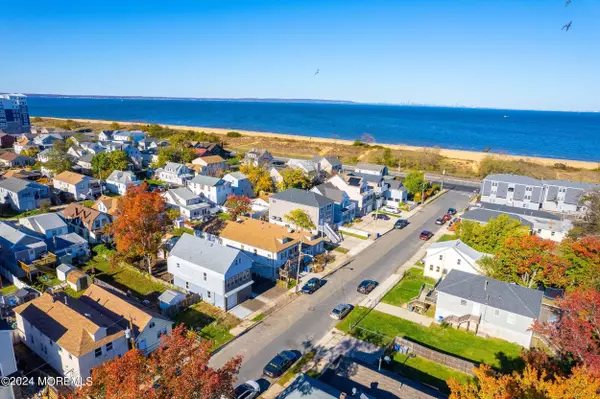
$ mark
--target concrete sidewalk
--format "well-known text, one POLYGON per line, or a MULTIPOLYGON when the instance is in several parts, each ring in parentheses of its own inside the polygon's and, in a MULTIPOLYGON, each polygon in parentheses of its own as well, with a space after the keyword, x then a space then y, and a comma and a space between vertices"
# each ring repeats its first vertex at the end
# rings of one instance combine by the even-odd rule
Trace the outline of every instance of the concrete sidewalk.
POLYGON ((433 323, 433 319, 408 310, 401 307, 395 306, 381 302, 376 305, 374 309, 381 312, 394 316, 405 319, 418 324, 428 327, 433 323))

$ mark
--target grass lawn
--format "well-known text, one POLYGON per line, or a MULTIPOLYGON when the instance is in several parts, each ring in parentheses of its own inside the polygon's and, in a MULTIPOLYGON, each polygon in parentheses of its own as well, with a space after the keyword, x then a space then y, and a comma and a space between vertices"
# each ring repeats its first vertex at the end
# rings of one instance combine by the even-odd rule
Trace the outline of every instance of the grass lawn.
POLYGON ((185 233, 187 233, 191 235, 195 235, 194 230, 190 228, 184 227, 180 228, 176 228, 170 233, 174 236, 181 236, 185 233))
POLYGON ((230 220, 230 216, 229 214, 224 212, 221 212, 217 214, 218 219, 224 221, 228 221, 230 220))
POLYGON ((401 215, 379 210, 378 213, 380 214, 384 214, 392 217, 399 218, 401 217, 401 215))
POLYGON ((382 302, 392 305, 400 306, 406 303, 418 295, 421 287, 423 283, 436 284, 434 279, 423 276, 423 268, 413 267, 408 270, 402 280, 382 298, 382 302))
POLYGON ((429 385, 435 386, 445 393, 450 393, 446 381, 452 377, 462 383, 466 383, 474 380, 471 376, 417 356, 412 357, 399 353, 395 353, 390 367, 391 371, 402 375, 412 380, 419 381, 429 385))
POLYGON ((445 234, 438 239, 437 242, 442 242, 455 240, 459 238, 457 234, 445 234))
POLYGON ((77 203, 79 204, 86 207, 91 208, 95 203, 95 201, 91 200, 84 200, 77 203))
POLYGON ((357 238, 363 240, 367 240, 368 238, 363 236, 347 232, 343 231, 341 232, 343 236, 349 236, 357 238))
POLYGON ((78 298, 82 296, 85 291, 86 290, 75 291, 69 287, 68 287, 64 289, 64 292, 68 295, 74 298, 78 298))
POLYGON ((10 283, 7 283, 3 281, 3 286, 4 287, 0 288, 0 295, 8 295, 18 290, 18 288, 14 285, 10 283))
POLYGON ((277 382, 279 385, 283 386, 293 378, 296 374, 300 373, 302 369, 308 362, 314 358, 316 353, 313 349, 313 351, 308 352, 297 361, 277 382))
POLYGON ((265 315, 264 313, 261 313, 259 314, 252 319, 251 321, 256 322, 258 322, 264 319, 265 315))
POLYGON ((339 252, 343 254, 347 254, 350 250, 346 248, 342 247, 336 247, 332 250, 338 252, 339 252))
POLYGON ((230 329, 238 325, 242 321, 230 314, 216 307, 204 302, 200 302, 175 315, 174 320, 176 324, 184 323, 188 327, 196 332, 201 338, 211 340, 212 342, 212 351, 230 341, 233 337, 229 332, 230 329))
POLYGON ((522 365, 520 354, 521 347, 515 344, 495 338, 485 339, 464 331, 459 331, 450 327, 445 328, 435 324, 429 327, 425 327, 407 320, 373 310, 360 321, 360 327, 372 331, 372 333, 356 328, 349 332, 350 326, 360 319, 369 309, 359 307, 337 325, 338 329, 351 333, 357 337, 378 344, 387 344, 397 336, 403 337, 439 351, 476 362, 483 362, 499 370, 508 371, 518 368, 522 365))

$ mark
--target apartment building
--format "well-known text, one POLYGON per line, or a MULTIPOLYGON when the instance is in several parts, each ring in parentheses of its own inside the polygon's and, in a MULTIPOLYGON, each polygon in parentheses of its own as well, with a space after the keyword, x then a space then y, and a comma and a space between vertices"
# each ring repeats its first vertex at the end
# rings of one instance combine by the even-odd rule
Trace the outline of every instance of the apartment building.
POLYGON ((28 106, 26 97, 22 94, 0 94, 0 130, 6 133, 22 133, 29 132, 31 127, 28 106))

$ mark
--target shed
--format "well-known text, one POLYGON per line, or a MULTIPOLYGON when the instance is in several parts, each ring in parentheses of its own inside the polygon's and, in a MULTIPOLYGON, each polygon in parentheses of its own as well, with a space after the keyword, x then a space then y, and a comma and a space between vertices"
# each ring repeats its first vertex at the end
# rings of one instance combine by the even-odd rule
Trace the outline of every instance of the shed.
POLYGON ((69 287, 75 291, 79 291, 87 289, 91 284, 91 279, 89 275, 78 269, 74 269, 68 273, 67 278, 67 283, 69 287))
POLYGON ((186 295, 178 291, 172 290, 167 290, 161 294, 158 298, 159 302, 160 309, 166 309, 183 301, 186 297, 186 295))
POLYGON ((57 276, 59 280, 64 282, 67 280, 67 276, 71 271, 76 270, 76 268, 70 264, 62 263, 56 269, 57 276))

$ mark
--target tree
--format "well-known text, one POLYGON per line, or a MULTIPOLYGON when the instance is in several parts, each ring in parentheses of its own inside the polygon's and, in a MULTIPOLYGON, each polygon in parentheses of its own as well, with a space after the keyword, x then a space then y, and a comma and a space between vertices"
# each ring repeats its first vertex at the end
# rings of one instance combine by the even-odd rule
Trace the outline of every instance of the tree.
POLYGON ((110 129, 113 130, 119 130, 121 129, 121 125, 117 122, 112 122, 110 125, 110 129))
POLYGON ((517 220, 501 214, 499 217, 490 219, 488 223, 484 225, 474 222, 466 220, 461 221, 458 225, 456 233, 464 243, 481 252, 495 254, 502 246, 507 238, 514 237, 522 237, 528 235, 529 231, 528 227, 524 226, 517 220))
POLYGON ((575 234, 583 236, 596 236, 600 235, 600 190, 596 190, 590 195, 585 197, 582 201, 587 209, 583 218, 579 219, 575 221, 575 234))
POLYGON ((313 230, 316 228, 310 217, 304 210, 300 209, 296 209, 285 215, 284 214, 284 219, 289 222, 295 225, 299 228, 307 230, 313 230))
POLYGON ((225 203, 225 206, 228 210, 231 220, 235 221, 238 217, 240 215, 251 212, 251 201, 249 197, 245 196, 230 195, 225 203))
POLYGON ((68 150, 67 143, 62 140, 55 140, 52 146, 47 155, 48 161, 43 165, 50 170, 55 174, 70 170, 74 164, 72 156, 68 154, 68 150))
POLYGON ((576 287, 593 288, 600 290, 600 239, 597 237, 585 237, 579 240, 567 239, 563 240, 559 246, 561 253, 561 257, 567 261, 569 266, 566 272, 568 279, 568 286, 572 288, 576 287))
POLYGON ((282 179, 282 181, 278 184, 278 188, 280 191, 284 191, 290 188, 307 189, 311 187, 311 181, 304 173, 301 169, 284 168, 280 172, 282 179))
POLYGON ((563 358, 572 359, 578 364, 586 367, 590 372, 600 376, 600 292, 594 289, 578 289, 572 292, 567 293, 563 299, 557 300, 557 305, 561 311, 561 316, 557 322, 542 322, 536 321, 532 330, 546 336, 552 347, 558 350, 563 358))
POLYGON ((491 277, 509 282, 513 282, 530 288, 535 287, 540 283, 549 286, 563 287, 568 283, 565 273, 567 269, 567 263, 554 253, 557 244, 550 240, 546 240, 534 235, 528 235, 521 237, 509 237, 499 249, 494 258, 485 258, 480 264, 486 273, 491 277))
POLYGON ((427 182, 425 180, 423 172, 415 171, 410 171, 404 179, 403 184, 407 189, 410 194, 414 195, 418 193, 420 194, 427 186, 427 182))
POLYGON ((117 209, 117 216, 109 228, 109 232, 113 234, 117 249, 121 253, 142 256, 146 262, 150 274, 152 274, 152 261, 156 256, 160 248, 163 235, 167 232, 171 221, 166 211, 166 202, 159 192, 149 192, 147 184, 145 183, 139 186, 131 187, 121 199, 117 209))
POLYGON ((127 155, 124 151, 118 150, 107 153, 105 152, 94 155, 91 162, 93 172, 101 179, 108 177, 113 170, 122 170, 126 169, 130 162, 127 155))
POLYGON ((383 164, 389 167, 398 167, 399 165, 399 157, 393 155, 392 150, 389 148, 385 148, 383 151, 382 155, 377 161, 378 163, 383 164))
POLYGON ((130 350, 122 357, 105 362, 92 369, 92 382, 88 385, 84 385, 73 393, 72 398, 86 399, 91 398, 112 398, 131 399, 144 398, 148 399, 171 398, 181 399, 186 398, 216 398, 233 397, 233 385, 241 363, 241 357, 230 359, 223 367, 216 369, 209 367, 211 341, 206 340, 198 342, 196 335, 180 325, 173 330, 170 335, 161 337, 161 346, 148 356, 144 356, 139 349, 130 350))
POLYGON ((264 165, 259 165, 245 164, 240 166, 240 171, 246 175, 254 188, 254 192, 257 196, 262 192, 273 192, 273 183, 271 179, 270 174, 268 170, 264 165))

